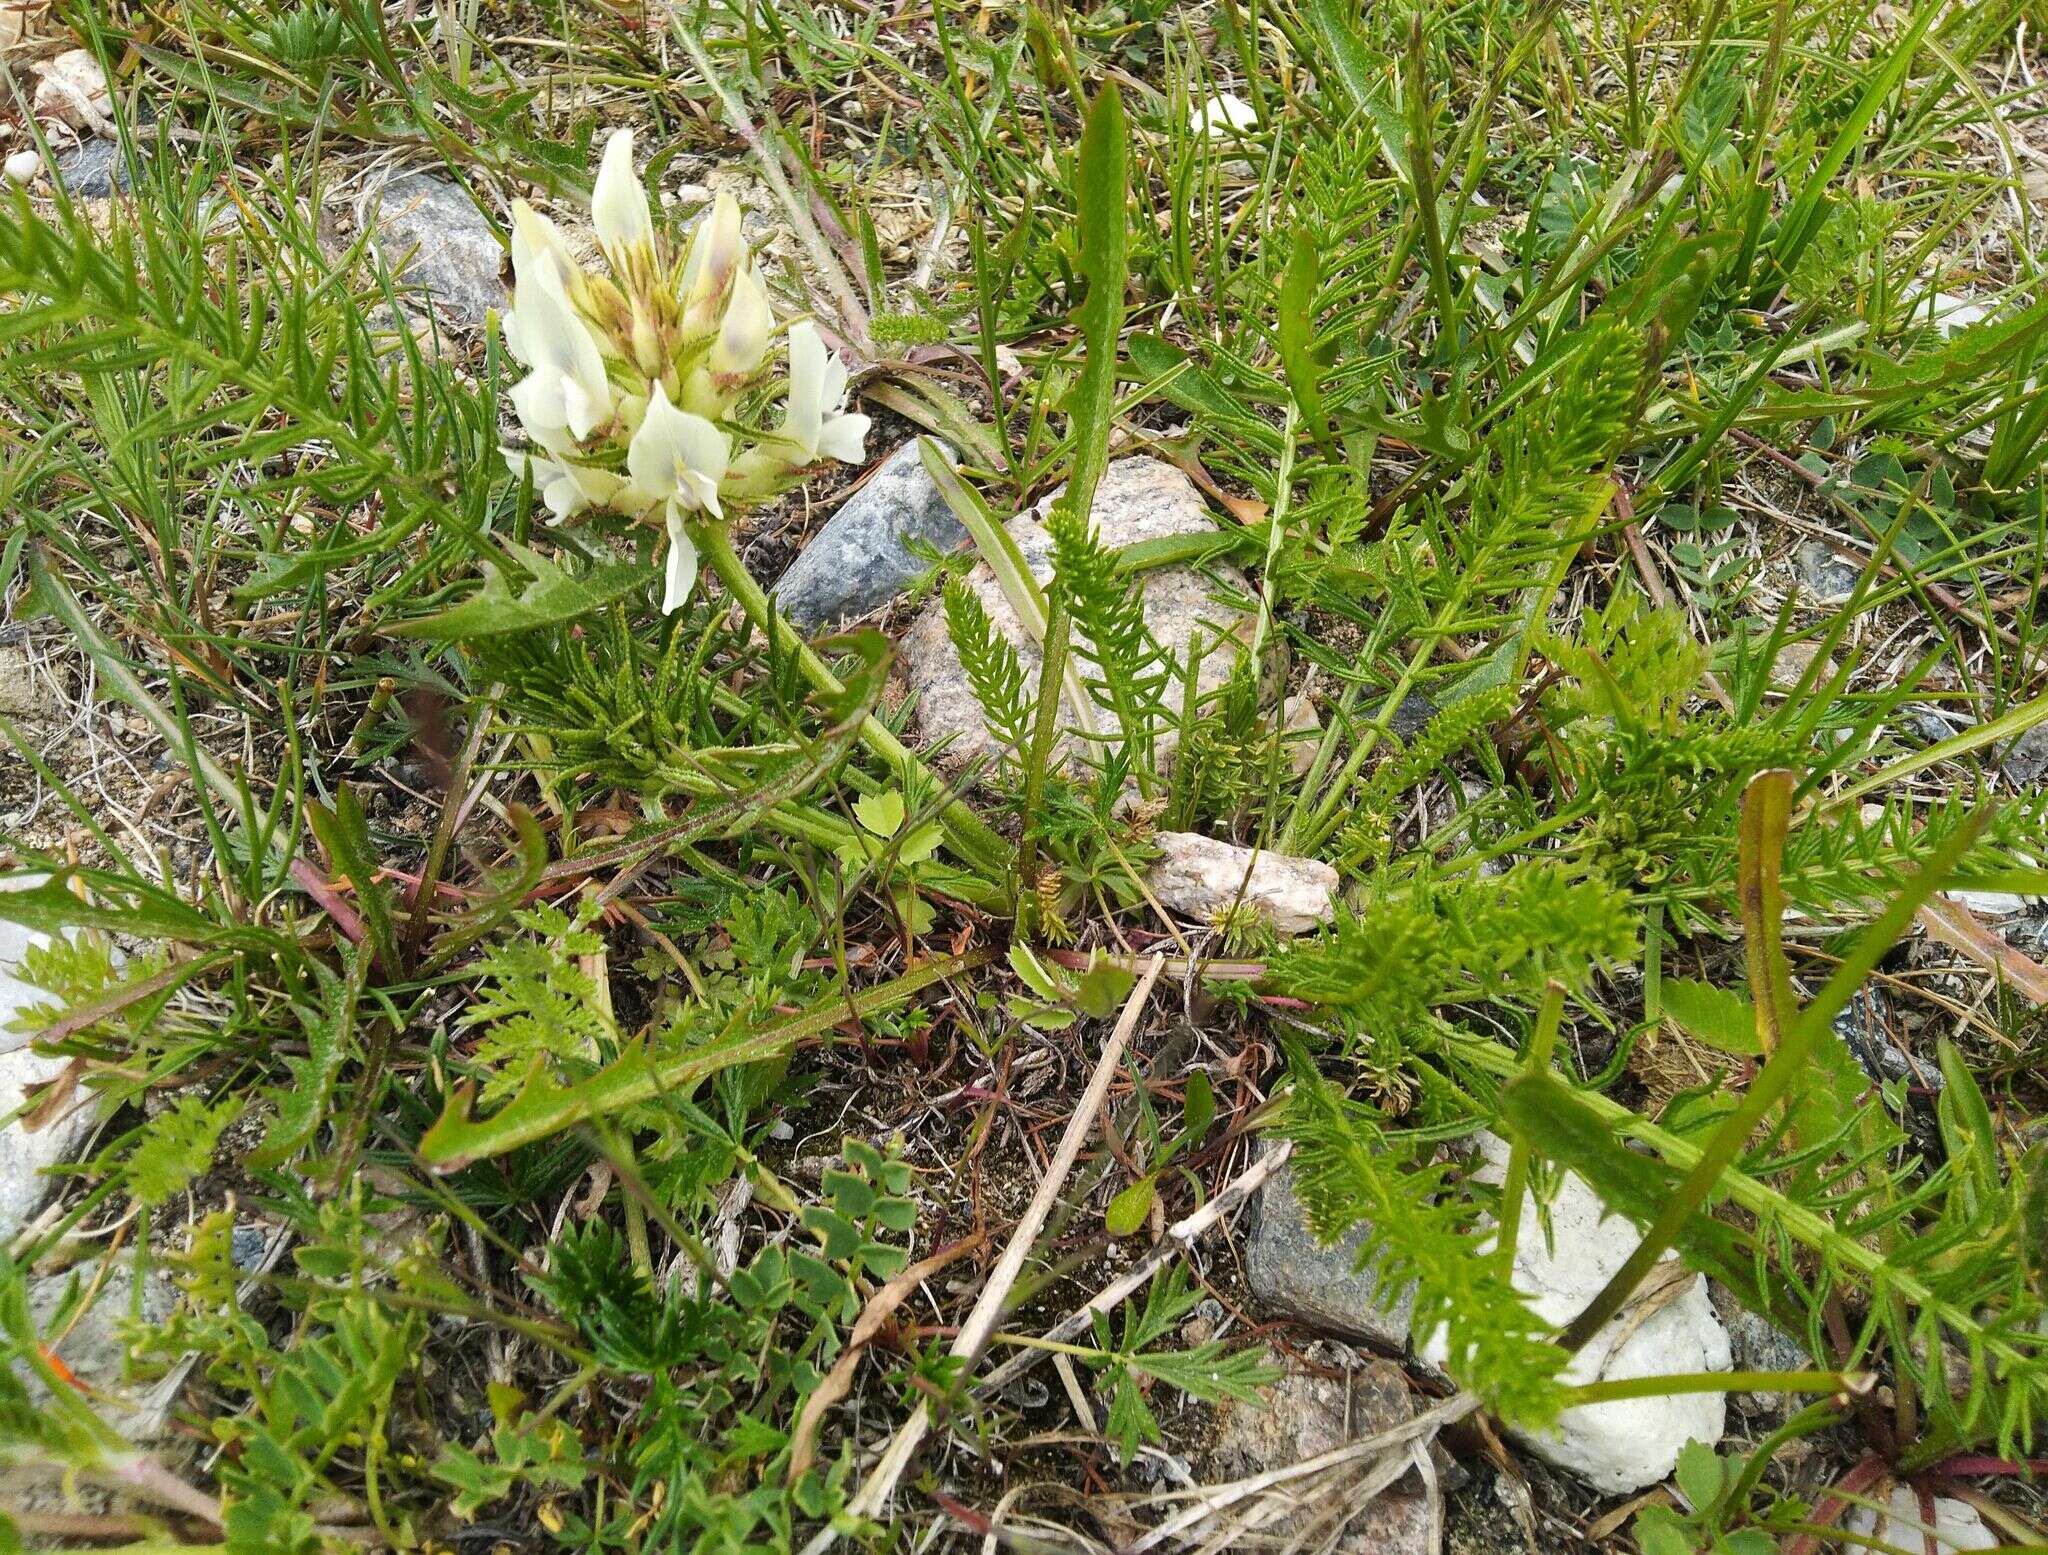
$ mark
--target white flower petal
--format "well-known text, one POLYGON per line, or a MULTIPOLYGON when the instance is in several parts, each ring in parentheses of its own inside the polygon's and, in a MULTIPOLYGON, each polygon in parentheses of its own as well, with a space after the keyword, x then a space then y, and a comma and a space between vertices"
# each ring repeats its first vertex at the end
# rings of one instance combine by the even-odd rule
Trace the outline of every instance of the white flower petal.
POLYGON ((512 390, 513 407, 536 440, 566 428, 579 441, 610 417, 613 401, 603 361, 593 334, 569 303, 559 279, 546 265, 536 266, 531 282, 520 286, 514 298, 521 344, 533 371, 512 390))
POLYGON ((615 268, 624 268, 625 256, 652 249, 653 230, 645 191, 633 168, 633 131, 620 128, 609 137, 600 165, 593 194, 593 221, 600 244, 615 268))
POLYGON ((566 519, 573 516, 589 504, 585 491, 570 466, 555 464, 549 466, 546 480, 538 486, 543 502, 556 519, 566 519))
POLYGON ((624 483, 614 474, 547 453, 507 447, 500 450, 513 474, 525 479, 529 474, 542 501, 556 519, 566 519, 590 506, 610 506, 624 483))
POLYGON ((826 406, 827 381, 831 359, 813 323, 807 320, 793 325, 788 333, 789 381, 781 437, 796 447, 795 463, 806 463, 815 458, 826 406))
POLYGON ((522 201, 514 201, 512 209, 513 226, 511 252, 516 286, 522 286, 536 281, 545 274, 552 274, 566 289, 579 268, 566 240, 552 222, 522 201))
POLYGON ((830 418, 821 430, 817 450, 819 454, 847 463, 859 462, 865 458, 865 440, 871 425, 870 416, 858 413, 843 413, 830 418))
POLYGON ((712 506, 703 499, 706 488, 714 495, 728 468, 729 448, 726 437, 711 421, 673 406, 658 381, 640 425, 627 450, 627 468, 635 490, 659 500, 681 503, 688 507, 712 506))
POLYGON ((530 365, 531 357, 525 345, 523 332, 520 326, 516 309, 504 311, 501 317, 501 327, 506 346, 515 361, 523 365, 530 365))
POLYGON ((693 501, 695 506, 709 512, 715 518, 722 520, 723 514, 720 499, 720 484, 723 474, 715 478, 703 472, 693 470, 684 473, 683 484, 693 501))
POLYGON ((686 532, 680 512, 671 507, 666 524, 669 546, 665 567, 665 583, 662 611, 670 614, 683 607, 693 589, 697 568, 697 549, 686 532))
POLYGON ((836 354, 828 352, 825 358, 825 367, 821 376, 820 397, 821 412, 826 417, 843 410, 849 382, 849 371, 836 354))
POLYGON ((724 294, 746 255, 740 207, 729 193, 720 192, 711 211, 697 222, 679 289, 686 327, 697 333, 707 332, 717 321, 724 294))

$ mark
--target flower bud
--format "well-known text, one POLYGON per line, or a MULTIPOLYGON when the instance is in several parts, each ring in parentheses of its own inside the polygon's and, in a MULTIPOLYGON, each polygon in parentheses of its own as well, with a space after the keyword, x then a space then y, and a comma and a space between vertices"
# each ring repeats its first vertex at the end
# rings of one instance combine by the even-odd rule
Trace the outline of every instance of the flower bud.
POLYGON ((775 326, 768 294, 751 265, 736 271, 720 332, 710 354, 709 369, 722 388, 736 388, 759 371, 775 326))
POLYGON ((594 186, 593 219, 601 248, 616 274, 627 278, 639 269, 652 269, 654 234, 645 191, 634 171, 632 159, 633 132, 622 128, 610 135, 594 186))
POLYGON ((717 326, 720 310, 733 277, 746 256, 740 208, 729 193, 720 192, 709 215, 699 223, 691 245, 679 290, 685 330, 693 336, 708 334, 717 326))

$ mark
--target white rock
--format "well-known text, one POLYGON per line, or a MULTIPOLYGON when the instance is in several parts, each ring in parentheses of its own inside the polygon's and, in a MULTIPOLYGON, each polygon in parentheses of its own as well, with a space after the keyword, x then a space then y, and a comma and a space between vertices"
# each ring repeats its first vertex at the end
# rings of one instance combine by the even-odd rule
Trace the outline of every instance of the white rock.
MULTIPOLYGON (((76 1105, 42 1129, 30 1132, 20 1120, 0 1125, 0 1244, 9 1240, 42 1208, 56 1185, 44 1172, 66 1158, 91 1129, 94 1120, 91 1105, 76 1105)), ((10 1117, 23 1103, 29 1088, 48 1082, 62 1072, 68 1060, 36 1054, 27 1046, 25 1036, 10 1029, 18 1016, 28 1008, 51 1002, 48 995, 20 980, 15 972, 30 947, 47 943, 47 937, 0 920, 0 1050, 0 1073, 0 1118, 10 1117)), ((25 879, 9 883, 19 888, 34 882, 25 879)))
POLYGON ((1281 739, 1290 772, 1298 779, 1305 778, 1314 765, 1323 733, 1322 724, 1311 696, 1297 693, 1283 703, 1281 739))
POLYGON ((98 61, 89 50, 78 48, 63 52, 39 67, 39 78, 32 103, 36 116, 56 120, 82 133, 98 129, 111 112, 111 94, 98 61))
MULTIPOLYGON (((1583 1478, 1606 1494, 1626 1493, 1660 1482, 1673 1473, 1680 1450, 1692 1439, 1715 1445, 1726 1430, 1726 1394, 1714 1391, 1615 1401, 1567 1409, 1551 1433, 1517 1433, 1517 1439, 1542 1458, 1583 1478)), ((1550 1237, 1547 1242, 1534 1196, 1524 1199, 1513 1279, 1539 1316, 1562 1327, 1578 1314, 1641 1243, 1633 1223, 1608 1213, 1600 1200, 1578 1175, 1566 1173, 1549 1208, 1550 1237)), ((1705 1280, 1692 1275, 1680 1293, 1646 1317, 1628 1307, 1602 1327, 1562 1374, 1571 1383, 1729 1370, 1731 1362, 1729 1337, 1713 1309, 1705 1280)), ((1503 1176, 1509 1147, 1495 1135, 1481 1134, 1482 1179, 1498 1183, 1503 1176)), ((1440 1365, 1446 1350, 1440 1333, 1422 1349, 1424 1358, 1440 1365)), ((1658 1271, 1667 1271, 1673 1260, 1668 1254, 1658 1271)))
POLYGON ((1336 870, 1320 861, 1244 847, 1185 832, 1161 832, 1153 837, 1161 855, 1148 871, 1147 883, 1164 906, 1202 923, 1213 923, 1236 904, 1261 912, 1281 935, 1302 934, 1329 920, 1339 879, 1336 870))
POLYGON ((1817 659, 1821 662, 1812 688, 1817 690, 1829 684, 1838 673, 1838 667, 1832 657, 1822 657, 1818 641, 1795 641, 1784 644, 1774 660, 1771 671, 1771 685, 1774 690, 1789 691, 1795 689, 1817 659))
POLYGON ((12 182, 25 185, 33 181, 42 171, 42 156, 33 147, 13 152, 5 159, 4 170, 6 177, 12 182))
POLYGON ((1952 335, 1986 320, 1992 316, 1992 309, 1967 296, 1939 291, 1933 294, 1931 302, 1916 297, 1914 307, 1915 316, 1929 318, 1941 335, 1952 335))
MULTIPOLYGON (((942 601, 933 600, 901 642, 904 674, 917 699, 917 725, 924 744, 946 742, 937 759, 952 771, 977 758, 993 758, 997 748, 948 635, 942 601)), ((1211 697, 1227 682, 1239 652, 1248 646, 1251 620, 1245 613, 1217 603, 1213 586, 1193 567, 1157 567, 1141 575, 1142 607, 1148 627, 1172 661, 1185 662, 1191 644, 1197 649, 1197 695, 1211 697)), ((1215 526, 1194 484, 1178 468, 1149 457, 1128 457, 1109 464, 1098 485, 1089 516, 1103 544, 1118 549, 1148 539, 1210 532, 1215 526)), ((1041 655, 1007 602, 991 570, 982 562, 966 578, 998 631, 1017 649, 1025 674, 1027 696, 1034 699, 1041 655)), ((1050 538, 1040 520, 1059 494, 1053 494, 1036 511, 1011 518, 1006 527, 1041 586, 1052 578, 1050 538)), ((1246 588, 1242 576, 1224 566, 1213 570, 1234 588, 1246 588)), ((1170 755, 1174 735, 1167 729, 1157 742, 1162 766, 1170 755)), ((1062 757, 1071 761, 1081 742, 1070 734, 1062 743, 1062 757)), ((1072 711, 1063 697, 1059 710, 1063 728, 1072 729, 1072 711)), ((1178 707, 1178 684, 1169 690, 1171 705, 1178 707)), ((1114 717, 1105 710, 1097 718, 1106 727, 1114 717)))
POLYGON ((1972 890, 1957 890, 1943 893, 1948 899, 1962 905, 1979 918, 2003 918, 2027 911, 2032 899, 2015 893, 1972 890))
POLYGON ((1917 1553, 1925 1548, 1925 1530, 1931 1529, 1938 1551, 1995 1549, 2000 1543, 1973 1506, 1952 1498, 1934 1497, 1932 1519, 1924 1517, 1918 1493, 1911 1486, 1899 1485, 1892 1490, 1887 1514, 1881 1520, 1874 1508, 1854 1507, 1844 1519, 1845 1531, 1917 1553))
POLYGON ((1191 112, 1191 125, 1198 133, 1214 136, 1254 129, 1258 123, 1257 111, 1253 105, 1235 94, 1225 92, 1214 95, 1191 112))

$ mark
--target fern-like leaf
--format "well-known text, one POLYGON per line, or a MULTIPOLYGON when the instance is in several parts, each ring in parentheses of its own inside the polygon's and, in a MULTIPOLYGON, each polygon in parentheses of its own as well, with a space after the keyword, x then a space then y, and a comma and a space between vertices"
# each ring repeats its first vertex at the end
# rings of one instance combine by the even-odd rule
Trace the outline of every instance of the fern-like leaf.
POLYGON ((1521 1425, 1538 1429, 1555 1419, 1563 1403, 1559 1374, 1569 1357, 1507 1279, 1498 1259, 1483 1255, 1487 1230, 1476 1203, 1448 1190, 1443 1167, 1428 1163, 1403 1168, 1371 1112, 1340 1097, 1299 1050, 1289 1053, 1293 1086, 1282 1128, 1297 1143, 1292 1162, 1294 1186, 1313 1234, 1326 1245, 1342 1240, 1355 1226, 1365 1226, 1358 1267, 1373 1269, 1383 1299, 1390 1307, 1405 1291, 1414 1291, 1412 1331, 1420 1344, 1441 1333, 1446 1369, 1492 1410, 1521 1425))
POLYGON ((140 1203, 154 1208, 177 1194, 211 1165, 214 1148, 224 1127, 242 1110, 239 1101, 231 1096, 213 1104, 198 1092, 189 1092, 142 1127, 141 1138, 126 1165, 129 1189, 140 1203))
POLYGON ((948 632, 991 733, 1005 750, 1021 749, 1029 728, 1029 704, 1023 667, 1016 649, 995 627, 974 590, 955 578, 944 588, 943 603, 948 632))
POLYGON ((1118 574, 1115 553, 1103 545, 1087 519, 1056 505, 1045 526, 1051 538, 1055 591, 1074 624, 1073 652, 1094 667, 1089 690, 1118 716, 1126 748, 1147 746, 1163 715, 1160 693, 1166 678, 1160 652, 1146 625, 1136 581, 1118 574))

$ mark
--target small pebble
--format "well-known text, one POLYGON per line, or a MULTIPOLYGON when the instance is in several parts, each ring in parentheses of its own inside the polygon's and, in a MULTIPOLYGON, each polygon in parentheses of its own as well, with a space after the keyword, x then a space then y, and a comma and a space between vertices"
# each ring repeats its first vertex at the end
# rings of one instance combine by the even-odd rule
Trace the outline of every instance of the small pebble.
POLYGON ((265 1229, 258 1225, 245 1223, 234 1226, 231 1235, 231 1258, 237 1269, 244 1273, 254 1273, 262 1263, 268 1240, 265 1229))
POLYGON ((31 147, 13 153, 6 158, 4 168, 6 177, 15 183, 25 185, 38 178, 43 166, 41 154, 31 147))

